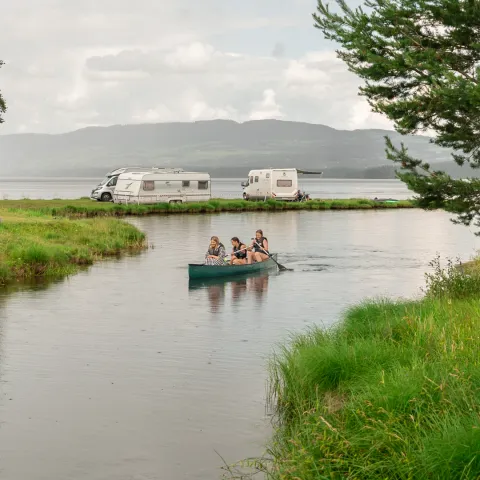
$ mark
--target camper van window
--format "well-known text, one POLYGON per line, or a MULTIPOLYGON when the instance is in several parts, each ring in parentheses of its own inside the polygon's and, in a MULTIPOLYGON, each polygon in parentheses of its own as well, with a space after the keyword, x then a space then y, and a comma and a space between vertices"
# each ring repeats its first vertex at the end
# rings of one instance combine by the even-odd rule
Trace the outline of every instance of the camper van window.
POLYGON ((266 173, 266 178, 269 179, 270 177, 270 173, 266 173))
POLYGON ((190 187, 190 181, 182 181, 182 187, 190 187))
POLYGON ((258 182, 259 178, 258 176, 255 176, 255 182, 258 182))
POLYGON ((292 180, 284 180, 281 179, 277 180, 277 187, 292 187, 292 180))
POLYGON ((208 181, 198 181, 198 189, 201 190, 207 190, 208 188, 208 181))
POLYGON ((147 191, 151 191, 154 190, 154 181, 144 181, 143 184, 143 190, 147 191))
POLYGON ((254 181, 254 177, 252 175, 250 178, 250 183, 251 185, 254 181))
POLYGON ((118 177, 117 176, 113 177, 108 183, 107 186, 115 186, 117 183, 118 177))

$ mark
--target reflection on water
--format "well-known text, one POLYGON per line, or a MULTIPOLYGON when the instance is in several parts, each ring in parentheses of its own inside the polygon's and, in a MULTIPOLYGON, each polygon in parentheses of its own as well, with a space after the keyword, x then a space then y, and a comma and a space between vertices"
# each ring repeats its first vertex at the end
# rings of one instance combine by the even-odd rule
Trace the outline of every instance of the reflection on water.
POLYGON ((269 275, 257 277, 251 279, 250 289, 253 293, 256 300, 260 304, 264 298, 268 287, 269 275))
MULTIPOLYGON (((0 287, 0 298, 8 296, 15 293, 20 294, 23 292, 40 292, 48 289, 55 285, 60 285, 68 281, 69 276, 63 277, 64 276, 56 277, 55 276, 43 277, 39 276, 14 282, 0 287)), ((88 267, 79 270, 88 270, 88 267)))
POLYGON ((236 280, 230 283, 231 289, 231 296, 233 304, 238 304, 246 296, 248 287, 247 282, 247 278, 236 280))
POLYGON ((189 290, 194 292, 199 291, 206 294, 208 299, 211 313, 216 313, 220 312, 226 297, 231 299, 231 306, 255 301, 258 306, 265 300, 269 282, 269 277, 276 274, 271 272, 257 272, 250 274, 222 277, 202 280, 202 279, 189 280, 189 290))
POLYGON ((207 288, 208 293, 208 297, 210 305, 210 312, 215 313, 219 311, 220 307, 223 303, 225 295, 225 285, 212 285, 207 288))

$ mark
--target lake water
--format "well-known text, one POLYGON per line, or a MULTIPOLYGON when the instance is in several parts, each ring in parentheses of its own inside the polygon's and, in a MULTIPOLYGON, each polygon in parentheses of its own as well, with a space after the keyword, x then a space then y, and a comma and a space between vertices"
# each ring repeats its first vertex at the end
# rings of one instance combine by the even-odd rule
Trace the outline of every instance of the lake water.
MULTIPOLYGON (((228 462, 263 454, 263 445, 270 433, 265 410, 266 361, 275 345, 312 324, 333 325, 347 307, 371 296, 410 296, 418 294, 427 264, 437 253, 468 259, 478 246, 478 240, 468 228, 452 225, 447 214, 414 210, 379 211, 249 213, 135 218, 130 221, 146 232, 154 247, 139 255, 100 263, 84 272, 48 286, 0 293, 0 479, 5 480, 144 480, 217 479, 221 474, 222 457, 228 462), (217 234, 226 245, 233 234, 247 242, 257 228, 263 228, 273 251, 279 252, 279 260, 295 271, 206 285, 188 284, 187 263, 202 260, 210 235, 217 234)), ((346 192, 347 187, 340 185, 334 189, 346 192)))
MULTIPOLYGON (((299 183, 302 190, 310 194, 312 198, 389 198, 404 199, 412 197, 412 193, 398 180, 315 179, 300 177, 299 183)), ((54 198, 71 199, 89 196, 91 191, 101 179, 97 178, 12 178, 0 180, 0 198, 7 199, 20 199, 24 198, 37 199, 50 199, 54 198)), ((212 195, 217 198, 242 198, 242 191, 241 183, 244 179, 214 179, 212 181, 212 195)))

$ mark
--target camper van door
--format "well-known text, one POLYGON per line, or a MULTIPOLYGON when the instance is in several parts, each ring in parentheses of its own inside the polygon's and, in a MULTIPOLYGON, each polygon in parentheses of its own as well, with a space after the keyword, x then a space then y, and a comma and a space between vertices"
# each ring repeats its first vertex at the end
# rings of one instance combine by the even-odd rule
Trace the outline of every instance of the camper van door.
POLYGON ((259 172, 258 177, 259 178, 258 185, 258 196, 263 199, 272 197, 271 196, 271 189, 269 188, 270 178, 270 171, 268 170, 263 170, 259 172))
POLYGON ((255 170, 251 172, 251 180, 253 180, 249 186, 249 197, 253 199, 259 199, 261 196, 260 192, 259 181, 260 171, 255 170))

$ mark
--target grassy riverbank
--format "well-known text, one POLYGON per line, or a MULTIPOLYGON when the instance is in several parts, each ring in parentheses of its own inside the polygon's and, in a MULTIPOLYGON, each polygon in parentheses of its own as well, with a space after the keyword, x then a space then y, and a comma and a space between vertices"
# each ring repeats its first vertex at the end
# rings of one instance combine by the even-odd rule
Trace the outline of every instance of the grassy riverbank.
POLYGON ((159 214, 185 214, 231 212, 262 211, 272 212, 290 210, 353 210, 414 208, 415 204, 411 201, 403 201, 392 203, 375 202, 371 200, 361 199, 315 200, 301 203, 291 202, 279 202, 272 200, 264 202, 252 202, 241 200, 234 200, 216 199, 208 202, 179 204, 170 204, 164 203, 152 205, 119 205, 111 203, 96 202, 89 199, 65 200, 28 200, 0 200, 0 216, 4 211, 16 213, 28 211, 30 216, 41 215, 76 217, 117 216, 159 214))
POLYGON ((76 200, 0 200, 0 284, 5 284, 18 279, 25 279, 37 276, 57 276, 72 273, 82 266, 91 264, 98 259, 118 254, 123 251, 143 248, 145 243, 144 235, 133 226, 108 217, 123 217, 128 215, 213 213, 222 212, 303 210, 398 208, 410 208, 414 206, 412 202, 380 203, 362 199, 313 201, 302 203, 291 203, 270 201, 264 202, 248 202, 241 200, 212 200, 204 203, 141 205, 119 205, 97 202, 85 198, 76 200))
POLYGON ((329 478, 368 479, 472 479, 480 477, 480 301, 478 297, 480 278, 477 274, 467 275, 451 266, 446 270, 437 269, 428 279, 428 293, 423 300, 406 302, 383 301, 366 303, 350 310, 340 325, 329 331, 315 329, 298 336, 271 361, 271 396, 279 421, 271 447, 273 465, 269 479, 325 479, 329 478))
POLYGON ((54 219, 48 215, 38 213, 32 217, 28 212, 13 212, 3 210, 1 214, 2 220, 0 224, 0 284, 6 284, 16 280, 29 279, 34 277, 63 276, 75 272, 80 268, 100 259, 117 255, 123 252, 139 250, 145 246, 145 235, 131 225, 116 219, 102 218, 84 220, 54 219))

